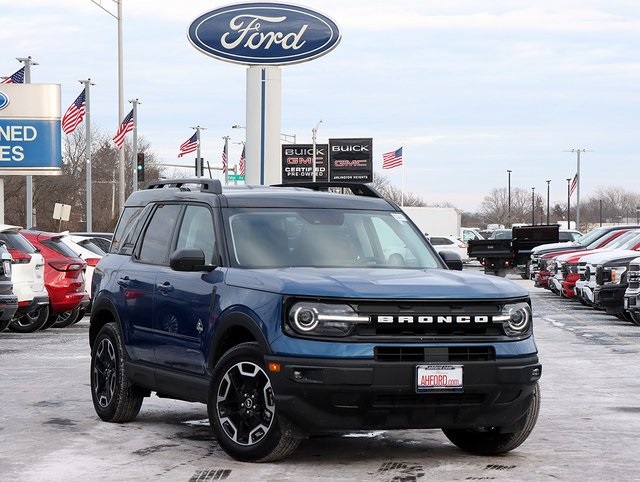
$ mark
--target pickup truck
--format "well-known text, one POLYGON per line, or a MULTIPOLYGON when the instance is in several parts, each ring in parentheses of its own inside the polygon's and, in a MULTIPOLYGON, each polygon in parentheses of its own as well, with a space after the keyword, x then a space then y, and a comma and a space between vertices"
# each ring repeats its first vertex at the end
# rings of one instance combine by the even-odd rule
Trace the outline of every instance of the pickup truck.
POLYGON ((468 254, 470 258, 477 258, 483 266, 485 273, 504 277, 510 269, 516 268, 518 273, 523 279, 527 279, 526 266, 531 254, 532 249, 542 244, 558 242, 559 236, 559 225, 538 225, 536 226, 522 226, 514 227, 510 230, 499 230, 494 232, 492 238, 485 240, 469 240, 468 245, 468 254))

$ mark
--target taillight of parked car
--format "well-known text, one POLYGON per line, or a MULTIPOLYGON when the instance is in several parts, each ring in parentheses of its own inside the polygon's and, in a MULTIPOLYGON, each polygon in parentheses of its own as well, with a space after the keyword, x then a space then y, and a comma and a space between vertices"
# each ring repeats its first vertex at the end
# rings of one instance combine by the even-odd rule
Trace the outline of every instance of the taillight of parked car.
POLYGON ((88 266, 94 267, 97 265, 101 258, 86 258, 84 260, 88 266))
POLYGON ((85 267, 84 263, 72 263, 65 261, 50 261, 48 264, 53 268, 58 271, 63 272, 69 272, 73 273, 81 270, 85 267))
POLYGON ((11 255, 14 264, 26 264, 30 263, 31 259, 31 255, 22 251, 15 249, 10 249, 8 250, 11 255))

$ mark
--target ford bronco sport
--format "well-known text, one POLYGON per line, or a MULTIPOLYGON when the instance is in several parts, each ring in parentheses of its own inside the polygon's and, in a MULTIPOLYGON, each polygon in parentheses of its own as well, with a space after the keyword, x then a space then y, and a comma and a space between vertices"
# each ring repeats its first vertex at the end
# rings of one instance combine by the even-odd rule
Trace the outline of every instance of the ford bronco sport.
POLYGON ((508 280, 449 269, 463 267, 458 257, 445 253, 441 257, 399 207, 365 184, 317 183, 304 187, 262 186, 224 187, 216 180, 184 180, 155 182, 129 196, 118 223, 110 251, 97 266, 93 280, 94 301, 90 327, 92 399, 99 418, 111 422, 130 422, 138 415, 144 398, 154 392, 159 396, 207 404, 210 423, 220 445, 230 456, 243 461, 273 461, 289 455, 304 437, 317 434, 376 429, 440 429, 459 448, 477 454, 500 454, 518 447, 531 433, 538 416, 540 366, 534 337, 529 291, 508 280), (351 190, 351 195, 328 192, 335 186, 351 190))

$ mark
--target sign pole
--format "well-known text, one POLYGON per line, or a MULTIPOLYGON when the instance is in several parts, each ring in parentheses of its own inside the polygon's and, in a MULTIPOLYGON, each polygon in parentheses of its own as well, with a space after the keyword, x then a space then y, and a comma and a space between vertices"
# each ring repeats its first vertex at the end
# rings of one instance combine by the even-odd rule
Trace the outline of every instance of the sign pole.
MULTIPOLYGON (((26 175, 26 227, 29 228, 33 227, 35 223, 35 218, 33 210, 33 177, 30 175, 26 175)), ((25 69, 25 74, 24 83, 27 84, 31 83, 31 65, 39 65, 32 60, 31 56, 24 58, 17 58, 18 61, 24 63, 25 69)))

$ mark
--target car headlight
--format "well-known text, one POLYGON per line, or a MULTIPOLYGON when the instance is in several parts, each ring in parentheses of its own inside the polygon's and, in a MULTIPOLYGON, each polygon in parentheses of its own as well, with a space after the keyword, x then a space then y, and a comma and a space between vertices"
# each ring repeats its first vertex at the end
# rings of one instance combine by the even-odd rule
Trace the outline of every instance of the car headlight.
POLYGON ((602 280, 602 284, 607 283, 620 284, 624 273, 628 270, 626 266, 614 266, 610 267, 603 268, 602 280))
POLYGON ((4 274, 5 272, 6 277, 11 278, 11 267, 12 269, 11 261, 9 260, 3 260, 2 262, 3 268, 4 274))
POLYGON ((359 316, 350 305, 344 304, 331 304, 315 302, 296 302, 289 310, 287 320, 287 326, 299 335, 314 336, 326 336, 343 337, 351 334, 358 323, 370 323, 370 316, 359 316))
POLYGON ((505 334, 509 336, 516 336, 524 334, 529 330, 532 324, 532 313, 530 305, 524 302, 519 303, 505 304, 502 309, 502 314, 493 317, 493 322, 502 322, 505 334))

